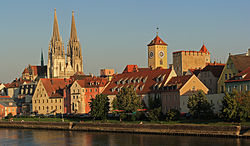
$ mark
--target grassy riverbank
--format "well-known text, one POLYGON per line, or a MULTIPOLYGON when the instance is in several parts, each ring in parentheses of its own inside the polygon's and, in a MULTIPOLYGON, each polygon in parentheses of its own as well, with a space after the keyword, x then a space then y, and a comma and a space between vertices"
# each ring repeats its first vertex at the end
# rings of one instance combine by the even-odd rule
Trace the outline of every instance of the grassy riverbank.
MULTIPOLYGON (((144 124, 181 124, 200 125, 206 125, 225 126, 235 126, 239 125, 244 126, 250 126, 250 122, 234 123, 229 122, 225 122, 218 120, 186 120, 188 119, 183 120, 173 121, 124 121, 120 122, 119 120, 108 120, 104 121, 98 120, 93 121, 92 119, 83 119, 71 118, 73 119, 67 118, 63 118, 65 119, 59 118, 51 118, 47 117, 43 118, 35 117, 24 117, 22 118, 12 118, 11 120, 13 121, 23 121, 28 122, 26 121, 35 122, 74 122, 93 123, 119 123, 134 124, 138 124, 142 122, 144 124)), ((9 120, 11 119, 4 119, 1 121, 11 121, 9 120)))

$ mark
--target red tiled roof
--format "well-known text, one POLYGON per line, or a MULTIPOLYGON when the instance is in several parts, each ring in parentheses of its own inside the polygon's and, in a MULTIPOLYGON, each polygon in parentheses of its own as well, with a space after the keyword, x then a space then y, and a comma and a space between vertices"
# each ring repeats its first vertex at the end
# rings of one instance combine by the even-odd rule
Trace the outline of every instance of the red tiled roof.
POLYGON ((40 80, 42 83, 49 97, 60 97, 64 96, 57 91, 59 91, 66 88, 67 87, 65 86, 70 84, 70 79, 60 79, 50 78, 52 79, 45 78, 41 78, 40 80))
POLYGON ((157 35, 148 45, 148 46, 159 45, 168 45, 157 35))
POLYGON ((236 55, 233 55, 229 56, 233 62, 234 65, 237 70, 239 70, 239 72, 241 72, 247 68, 250 67, 250 56, 236 55))
POLYGON ((127 65, 123 72, 123 73, 136 72, 138 71, 138 66, 136 65, 127 65))
POLYGON ((199 52, 208 53, 209 55, 209 52, 204 44, 203 45, 200 50, 199 52))
POLYGON ((161 88, 165 85, 164 84, 168 78, 172 70, 170 69, 157 68, 153 70, 149 69, 145 69, 141 71, 125 73, 123 73, 115 75, 109 84, 105 89, 103 92, 103 94, 111 95, 115 95, 118 93, 117 89, 121 89, 123 87, 127 87, 133 85, 136 89, 137 94, 142 94, 152 92, 154 91, 153 87, 161 88))
POLYGON ((106 87, 104 86, 108 83, 108 79, 99 77, 89 77, 91 78, 87 78, 80 80, 76 80, 76 81, 82 88, 93 87, 106 87))
POLYGON ((250 81, 250 67, 248 67, 248 68, 234 76, 234 77, 224 82, 235 82, 246 81, 250 81))
POLYGON ((166 85, 166 87, 165 88, 170 86, 174 86, 175 84, 176 88, 171 90, 176 90, 174 91, 181 89, 186 83, 193 75, 186 75, 182 76, 172 77, 166 85))
POLYGON ((203 69, 188 69, 191 73, 197 76, 198 76, 198 75, 201 71, 203 69))

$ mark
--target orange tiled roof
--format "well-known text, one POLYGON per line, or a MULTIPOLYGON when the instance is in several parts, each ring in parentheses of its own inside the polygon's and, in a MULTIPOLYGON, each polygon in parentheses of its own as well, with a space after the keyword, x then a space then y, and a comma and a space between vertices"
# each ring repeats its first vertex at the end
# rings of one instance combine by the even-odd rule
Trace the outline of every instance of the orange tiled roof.
POLYGON ((159 45, 168 45, 157 35, 148 45, 148 46, 159 45))
POLYGON ((143 94, 151 92, 160 88, 163 88, 164 84, 167 80, 172 70, 170 69, 157 68, 153 70, 149 69, 141 70, 143 71, 131 72, 123 73, 115 75, 109 84, 105 89, 103 92, 103 94, 112 95, 116 95, 121 88, 123 87, 127 87, 133 85, 136 89, 137 94, 143 94))
POLYGON ((29 73, 29 67, 30 67, 32 71, 34 74, 35 75, 39 75, 47 71, 47 66, 42 66, 44 67, 40 66, 29 66, 27 67, 25 68, 22 74, 27 73, 29 73))
POLYGON ((0 99, 5 98, 12 98, 9 96, 0 96, 0 99))
POLYGON ((208 53, 209 55, 209 52, 204 44, 203 45, 200 50, 199 52, 208 53))
POLYGON ((52 79, 45 78, 41 78, 40 80, 42 83, 49 97, 61 97, 64 95, 60 92, 61 90, 66 88, 66 85, 69 85, 71 83, 70 80, 71 79, 62 79, 50 78, 52 79))

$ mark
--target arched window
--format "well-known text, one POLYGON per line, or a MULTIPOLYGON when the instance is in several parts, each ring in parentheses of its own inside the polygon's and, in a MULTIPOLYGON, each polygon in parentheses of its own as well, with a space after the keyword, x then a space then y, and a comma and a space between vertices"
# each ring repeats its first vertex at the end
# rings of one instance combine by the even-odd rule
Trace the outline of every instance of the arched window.
POLYGON ((77 63, 77 73, 79 71, 79 67, 77 63))
POLYGON ((59 65, 60 72, 62 70, 61 63, 60 61, 60 67, 59 65))

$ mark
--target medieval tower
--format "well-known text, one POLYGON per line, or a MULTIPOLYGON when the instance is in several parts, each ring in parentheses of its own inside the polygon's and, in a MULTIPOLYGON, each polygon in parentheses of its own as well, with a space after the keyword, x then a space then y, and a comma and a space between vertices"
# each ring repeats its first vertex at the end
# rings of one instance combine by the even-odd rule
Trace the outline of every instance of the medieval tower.
POLYGON ((58 23, 56 12, 56 8, 54 11, 54 15, 53 32, 52 37, 50 41, 48 52, 47 78, 68 78, 77 72, 83 72, 83 60, 81 52, 81 48, 78 38, 77 40, 77 35, 75 22, 74 17, 74 13, 72 13, 72 20, 70 38, 67 50, 67 54, 65 55, 64 47, 61 36, 60 37, 58 23), (67 58, 67 63, 66 60, 66 56, 67 58))
POLYGON ((147 45, 148 47, 148 67, 154 69, 158 67, 163 67, 161 68, 167 69, 167 45, 158 35, 158 31, 157 34, 155 38, 147 45))

